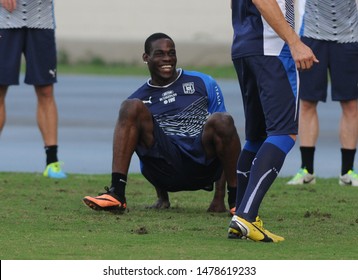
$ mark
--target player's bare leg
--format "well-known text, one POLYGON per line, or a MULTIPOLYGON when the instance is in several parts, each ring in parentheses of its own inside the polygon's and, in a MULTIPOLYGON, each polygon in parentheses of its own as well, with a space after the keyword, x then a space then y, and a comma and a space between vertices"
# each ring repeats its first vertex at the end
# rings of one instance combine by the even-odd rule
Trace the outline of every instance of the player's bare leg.
POLYGON ((300 102, 300 114, 299 118, 300 118, 299 122, 300 124, 299 128, 300 146, 303 147, 313 147, 316 145, 319 134, 319 123, 317 109, 317 102, 314 102, 302 100, 300 102))
POLYGON ((6 121, 6 115, 5 100, 7 89, 9 87, 5 86, 0 86, 0 135, 6 121))
POLYGON ((45 146, 57 145, 58 121, 58 115, 57 108, 53 92, 53 85, 47 85, 45 86, 35 86, 35 90, 38 98, 37 119, 38 124, 45 146))
POLYGON ((170 204, 168 192, 160 188, 156 187, 155 187, 157 194, 157 198, 158 198, 156 202, 152 205, 147 208, 163 209, 167 209, 170 208, 170 204))
POLYGON ((226 179, 224 173, 223 173, 220 179, 215 182, 215 189, 214 196, 207 210, 209 212, 226 212, 227 210, 225 206, 225 202, 226 184, 226 179))
POLYGON ((154 144, 153 127, 153 122, 151 113, 143 103, 141 100, 125 100, 122 104, 119 114, 119 117, 115 129, 113 143, 113 153, 112 172, 116 172, 124 174, 128 174, 128 171, 131 159, 137 145, 139 144, 149 148, 154 144))
POLYGON ((342 148, 349 149, 356 149, 358 136, 358 127, 357 123, 358 119, 358 100, 351 100, 349 101, 341 102, 342 112, 342 116, 340 122, 340 140, 342 148))
POLYGON ((237 185, 236 167, 238 158, 241 150, 241 143, 232 117, 226 113, 213 113, 205 125, 202 137, 203 144, 207 158, 218 157, 222 163, 224 176, 215 185, 215 192, 213 200, 209 206, 208 211, 216 210, 214 212, 224 211, 225 205, 224 199, 226 191, 225 182, 226 180, 227 185, 231 187, 236 187, 237 185))

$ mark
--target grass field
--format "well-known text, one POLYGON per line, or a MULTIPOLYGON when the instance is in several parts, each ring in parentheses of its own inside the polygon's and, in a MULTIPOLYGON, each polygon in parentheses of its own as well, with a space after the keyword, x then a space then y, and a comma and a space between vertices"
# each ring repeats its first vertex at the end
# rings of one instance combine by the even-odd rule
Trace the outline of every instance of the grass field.
POLYGON ((284 242, 273 244, 227 239, 227 229, 230 219, 228 213, 210 213, 206 211, 213 194, 204 191, 172 193, 171 198, 172 208, 168 210, 147 209, 156 199, 154 188, 139 174, 130 174, 127 189, 128 211, 122 215, 92 211, 81 202, 84 195, 97 195, 109 181, 109 175, 84 175, 70 174, 68 179, 62 180, 47 179, 36 173, 0 173, 0 194, 1 198, 0 221, 0 260, 32 259, 43 260, 102 260, 225 260, 354 260, 358 260, 358 213, 357 208, 358 188, 338 186, 336 178, 328 179, 319 179, 315 186, 291 186, 285 185, 287 178, 279 178, 266 195, 260 210, 261 216, 269 230, 287 238, 284 242))

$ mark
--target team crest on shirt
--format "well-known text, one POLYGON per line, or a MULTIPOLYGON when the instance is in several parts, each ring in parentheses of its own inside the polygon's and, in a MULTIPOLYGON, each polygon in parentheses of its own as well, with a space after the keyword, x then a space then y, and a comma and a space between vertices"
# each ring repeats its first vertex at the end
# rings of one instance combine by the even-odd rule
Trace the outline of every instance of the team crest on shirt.
POLYGON ((185 83, 182 85, 183 87, 184 94, 193 94, 195 91, 194 82, 188 82, 190 83, 185 83))

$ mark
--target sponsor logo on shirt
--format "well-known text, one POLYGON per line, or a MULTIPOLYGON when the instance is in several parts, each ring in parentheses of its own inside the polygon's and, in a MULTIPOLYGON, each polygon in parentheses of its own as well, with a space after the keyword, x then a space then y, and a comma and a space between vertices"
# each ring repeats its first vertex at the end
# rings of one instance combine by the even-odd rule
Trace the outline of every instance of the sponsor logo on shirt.
POLYGON ((168 91, 167 91, 163 93, 161 98, 158 100, 161 102, 163 102, 163 104, 167 104, 175 102, 176 100, 177 93, 176 93, 172 90, 168 91))

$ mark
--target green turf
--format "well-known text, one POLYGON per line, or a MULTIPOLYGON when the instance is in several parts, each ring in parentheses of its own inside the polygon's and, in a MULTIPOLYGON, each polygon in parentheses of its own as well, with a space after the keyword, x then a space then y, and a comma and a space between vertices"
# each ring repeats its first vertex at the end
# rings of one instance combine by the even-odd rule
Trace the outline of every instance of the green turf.
POLYGON ((357 244, 358 216, 357 206, 358 196, 358 188, 339 186, 336 178, 328 179, 319 179, 315 186, 291 186, 285 185, 287 178, 278 178, 267 194, 260 209, 261 217, 269 230, 285 237, 286 241, 276 244, 259 243, 250 241, 227 239, 227 230, 230 218, 227 213, 211 213, 205 212, 214 193, 202 191, 172 193, 171 198, 172 208, 168 210, 146 209, 156 200, 154 188, 139 174, 129 174, 127 190, 128 212, 122 215, 93 211, 82 203, 82 197, 86 195, 96 195, 109 183, 110 175, 82 175, 70 174, 67 180, 53 180, 36 173, 0 173, 0 194, 1 198, 0 219, 0 260, 32 259, 97 260, 103 259, 114 260, 165 260, 245 259, 250 260, 314 260, 343 259, 350 260, 358 258, 357 244))

